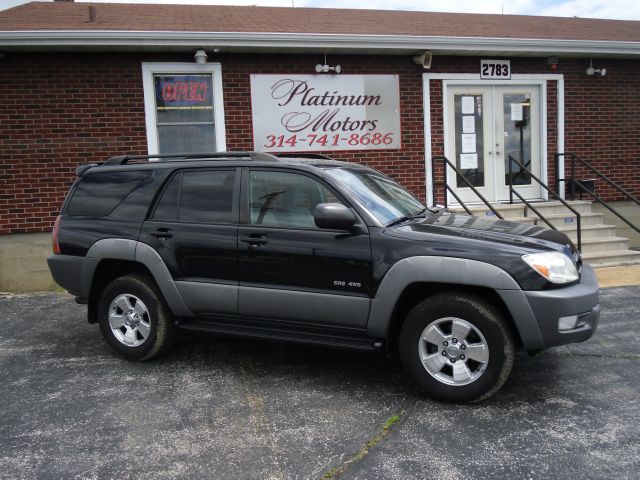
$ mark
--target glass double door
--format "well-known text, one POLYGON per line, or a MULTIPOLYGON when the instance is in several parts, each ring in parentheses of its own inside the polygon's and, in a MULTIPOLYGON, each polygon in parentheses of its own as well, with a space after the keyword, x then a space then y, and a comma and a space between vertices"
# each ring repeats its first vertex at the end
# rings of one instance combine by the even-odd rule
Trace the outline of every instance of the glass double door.
MULTIPOLYGON (((461 170, 465 178, 489 201, 509 201, 509 184, 513 184, 517 192, 527 199, 541 199, 541 188, 517 162, 521 163, 536 176, 540 177, 541 169, 540 100, 540 88, 534 85, 516 86, 506 86, 500 85, 480 86, 454 86, 448 88, 447 95, 446 156, 461 170)), ((479 202, 478 198, 464 180, 458 177, 452 169, 447 168, 447 181, 455 190, 463 202, 479 202)), ((449 198, 450 203, 456 203, 455 198, 449 198)))

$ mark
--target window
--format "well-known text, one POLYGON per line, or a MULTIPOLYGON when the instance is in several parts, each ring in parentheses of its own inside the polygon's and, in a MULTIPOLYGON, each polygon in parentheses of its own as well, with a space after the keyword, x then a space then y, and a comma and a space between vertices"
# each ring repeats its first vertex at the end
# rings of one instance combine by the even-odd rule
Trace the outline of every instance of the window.
POLYGON ((75 189, 68 205, 66 213, 73 216, 90 216, 101 217, 109 215, 126 197, 150 175, 150 171, 131 171, 127 172, 110 172, 87 174, 83 175, 75 189))
POLYGON ((252 171, 250 175, 250 219, 252 224, 296 228, 317 228, 314 221, 313 212, 316 206, 321 203, 341 203, 334 194, 318 182, 304 175, 270 171, 252 171))
POLYGON ((150 154, 188 153, 222 151, 226 149, 224 129, 224 117, 222 95, 221 69, 219 64, 166 64, 142 63, 148 149, 150 154))
POLYGON ((338 182, 365 206, 382 224, 386 225, 402 217, 416 215, 425 208, 416 198, 391 179, 373 170, 360 168, 326 168, 325 172, 338 182))
POLYGON ((216 224, 232 222, 232 214, 235 174, 235 170, 217 170, 215 171, 194 171, 179 173, 171 179, 158 204, 154 213, 154 220, 158 220, 216 224))

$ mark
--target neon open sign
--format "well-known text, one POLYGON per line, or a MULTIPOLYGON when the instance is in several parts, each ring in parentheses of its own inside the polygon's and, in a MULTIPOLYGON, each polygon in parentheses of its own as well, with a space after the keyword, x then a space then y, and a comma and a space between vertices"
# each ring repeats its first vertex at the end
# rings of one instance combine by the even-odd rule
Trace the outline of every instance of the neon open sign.
POLYGON ((208 99, 208 86, 207 82, 204 81, 200 82, 165 82, 162 88, 162 100, 165 102, 173 102, 178 101, 182 102, 186 101, 191 102, 201 102, 208 99))
POLYGON ((170 76, 158 75, 155 77, 156 95, 156 99, 158 107, 164 106, 168 107, 173 106, 211 106, 211 76, 207 75, 188 75, 170 76))

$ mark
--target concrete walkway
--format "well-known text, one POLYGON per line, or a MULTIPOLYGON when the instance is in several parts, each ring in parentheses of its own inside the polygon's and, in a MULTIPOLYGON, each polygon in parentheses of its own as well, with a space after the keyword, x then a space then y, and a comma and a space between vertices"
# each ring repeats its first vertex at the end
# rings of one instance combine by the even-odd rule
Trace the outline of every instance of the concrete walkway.
POLYGON ((622 266, 596 269, 595 272, 601 289, 602 288, 625 286, 640 285, 640 265, 631 265, 629 266, 622 266))

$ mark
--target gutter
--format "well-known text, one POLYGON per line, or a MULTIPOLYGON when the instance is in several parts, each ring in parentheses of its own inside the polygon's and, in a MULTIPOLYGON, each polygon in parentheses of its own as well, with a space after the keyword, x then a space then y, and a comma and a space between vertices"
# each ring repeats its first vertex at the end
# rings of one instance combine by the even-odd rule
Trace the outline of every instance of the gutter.
POLYGON ((104 48, 119 49, 166 49, 219 48, 223 50, 262 51, 345 51, 351 53, 361 52, 410 53, 427 49, 437 53, 455 53, 465 55, 472 55, 480 53, 523 53, 542 56, 551 52, 558 54, 575 54, 579 56, 619 56, 634 57, 640 55, 640 42, 615 41, 509 38, 388 35, 368 35, 226 32, 152 31, 86 30, 54 30, 20 31, 0 31, 0 48, 62 49, 72 47, 76 49, 104 48))

